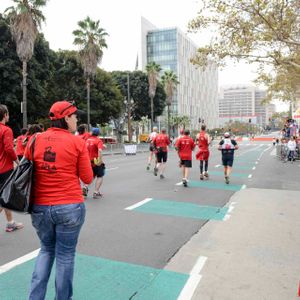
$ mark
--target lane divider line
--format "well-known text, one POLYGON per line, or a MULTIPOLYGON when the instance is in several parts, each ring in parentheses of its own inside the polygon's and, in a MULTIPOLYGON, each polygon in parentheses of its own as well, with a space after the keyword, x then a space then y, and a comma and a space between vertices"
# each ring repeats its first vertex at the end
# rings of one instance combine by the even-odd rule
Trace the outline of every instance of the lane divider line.
POLYGON ((40 250, 40 248, 37 249, 27 254, 12 261, 8 263, 1 266, 0 267, 0 274, 2 274, 17 266, 26 262, 36 257, 38 254, 40 250))
POLYGON ((197 261, 190 273, 190 276, 177 299, 178 300, 191 300, 197 287, 202 277, 203 276, 199 274, 204 266, 207 259, 208 258, 204 256, 200 256, 197 261))
POLYGON ((250 178, 248 179, 252 178, 252 174, 249 174, 248 178, 250 178))
POLYGON ((246 189, 246 187, 247 187, 244 183, 241 188, 241 190, 246 189))
POLYGON ((255 170, 256 169, 255 165, 252 169, 253 170, 255 170))
POLYGON ((228 221, 230 219, 231 215, 230 213, 233 211, 234 207, 234 206, 236 203, 237 202, 232 202, 229 206, 227 214, 224 216, 223 221, 228 221))
POLYGON ((146 203, 151 201, 152 200, 154 199, 152 198, 145 198, 145 199, 133 205, 126 208, 124 209, 127 210, 132 210, 136 208, 145 204, 146 203))

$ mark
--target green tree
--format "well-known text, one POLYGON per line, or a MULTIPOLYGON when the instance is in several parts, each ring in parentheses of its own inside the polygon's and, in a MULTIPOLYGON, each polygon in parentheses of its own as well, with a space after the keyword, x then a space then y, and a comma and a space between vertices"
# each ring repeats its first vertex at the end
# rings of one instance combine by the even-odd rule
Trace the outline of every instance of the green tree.
MULTIPOLYGON (((203 0, 197 17, 189 23, 190 30, 195 32, 202 33, 206 30, 212 30, 215 34, 209 45, 207 45, 198 49, 197 55, 192 60, 193 63, 206 67, 211 59, 223 67, 229 58, 235 61, 245 60, 249 63, 258 63, 259 67, 258 73, 261 75, 260 80, 266 79, 266 84, 272 92, 275 83, 275 91, 279 88, 283 94, 286 90, 290 91, 291 84, 289 81, 294 77, 288 76, 282 85, 276 84, 277 79, 281 77, 283 73, 289 73, 291 67, 298 77, 300 73, 300 58, 299 54, 300 46, 300 37, 299 33, 300 23, 300 0, 275 0, 271 1, 267 0, 203 0), (265 76, 265 68, 266 64, 270 66, 272 70, 272 76, 265 76)), ((289 99, 289 94, 284 97, 289 99)), ((299 87, 299 80, 297 84, 299 87)))
MULTIPOLYGON (((75 51, 61 51, 57 53, 54 65, 55 65, 55 69, 53 73, 53 77, 49 86, 49 98, 54 99, 64 99, 75 100, 80 109, 87 110, 87 103, 85 100, 85 94, 84 89, 86 82, 81 66, 75 51)), ((104 71, 98 68, 94 76, 94 79, 90 86, 91 91, 90 114, 90 122, 94 127, 97 123, 103 125, 110 122, 111 118, 118 118, 122 110, 122 101, 123 99, 120 91, 113 80, 111 74, 104 71)))
MULTIPOLYGON (((1 55, 0 66, 0 91, 1 97, 0 102, 6 104, 9 108, 11 117, 10 122, 15 134, 18 134, 22 125, 22 116, 20 113, 20 107, 22 96, 22 88, 20 84, 22 82, 21 63, 15 51, 16 46, 12 38, 7 19, 3 18, 0 14, 0 51, 1 55)), ((39 34, 35 43, 35 50, 31 59, 28 63, 27 88, 27 92, 28 98, 33 100, 28 102, 28 123, 35 123, 37 119, 44 118, 48 113, 50 102, 48 95, 49 88, 54 68, 53 62, 55 57, 55 53, 49 49, 49 45, 41 33, 39 34)))
POLYGON ((10 20, 10 25, 12 36, 15 41, 17 54, 20 60, 22 61, 23 69, 22 76, 23 74, 22 88, 23 86, 23 127, 27 127, 27 63, 32 57, 34 49, 34 45, 36 40, 38 36, 38 28, 45 19, 42 13, 41 8, 46 5, 47 0, 14 0, 17 6, 13 7, 9 7, 6 11, 10 20))
POLYGON ((159 73, 161 70, 161 69, 160 65, 155 63, 156 62, 151 62, 147 64, 146 69, 148 75, 148 79, 149 87, 148 91, 151 103, 151 126, 153 129, 154 115, 154 105, 153 100, 155 96, 156 92, 157 85, 158 81, 159 73))
POLYGON ((176 87, 179 83, 177 75, 172 71, 170 70, 166 70, 168 71, 165 71, 161 78, 162 83, 164 87, 166 94, 167 112, 168 130, 169 136, 170 134, 170 106, 171 106, 174 93, 176 87))
MULTIPOLYGON (((133 120, 137 121, 141 120, 142 117, 146 116, 151 119, 151 110, 148 92, 149 87, 147 74, 141 71, 136 71, 129 73, 130 91, 130 98, 134 99, 134 104, 132 108, 132 116, 133 120)), ((160 116, 163 112, 166 102, 165 103, 166 96, 162 84, 158 82, 155 96, 153 100, 154 105, 154 109, 153 113, 154 117, 160 116)), ((127 91, 128 87, 127 76, 128 72, 114 71, 112 75, 123 96, 123 100, 127 95, 127 91)), ((123 112, 125 112, 125 107, 123 107, 123 112)))
POLYGON ((101 61, 103 56, 103 48, 107 48, 105 37, 108 35, 103 28, 99 26, 100 21, 94 21, 89 18, 91 17, 87 17, 82 21, 78 22, 79 29, 72 32, 75 37, 74 44, 80 46, 79 54, 81 63, 83 67, 86 78, 87 98, 87 121, 89 127, 90 125, 90 78, 96 74, 97 66, 101 61))

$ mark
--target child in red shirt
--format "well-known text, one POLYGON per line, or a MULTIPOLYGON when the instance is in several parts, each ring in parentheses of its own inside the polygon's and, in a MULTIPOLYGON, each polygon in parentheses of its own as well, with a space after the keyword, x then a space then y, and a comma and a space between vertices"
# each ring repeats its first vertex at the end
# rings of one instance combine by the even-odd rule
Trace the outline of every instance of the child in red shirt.
MULTIPOLYGON (((105 172, 105 165, 102 160, 102 151, 104 147, 102 140, 99 137, 100 132, 99 128, 93 128, 92 130, 92 134, 86 141, 87 148, 89 153, 89 157, 90 159, 93 171, 94 178, 96 178, 95 185, 95 190, 93 194, 93 198, 95 199, 99 198, 103 196, 104 195, 100 193, 100 189, 102 185, 105 172)), ((83 193, 84 195, 88 193, 88 188, 86 185, 83 189, 83 193)))

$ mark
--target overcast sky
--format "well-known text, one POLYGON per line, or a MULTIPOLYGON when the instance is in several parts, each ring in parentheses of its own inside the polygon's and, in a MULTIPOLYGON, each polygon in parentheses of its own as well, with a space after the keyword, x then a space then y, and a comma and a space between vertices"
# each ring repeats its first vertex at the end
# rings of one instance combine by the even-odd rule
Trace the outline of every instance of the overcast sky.
MULTIPOLYGON (((41 29, 50 44, 50 48, 54 50, 63 49, 77 49, 73 44, 73 38, 72 31, 77 29, 77 22, 89 16, 94 20, 100 20, 100 26, 105 29, 108 34, 107 41, 108 49, 105 49, 101 67, 107 71, 118 70, 134 70, 137 54, 140 48, 140 21, 142 16, 159 28, 172 27, 179 27, 182 31, 187 32, 187 23, 196 16, 199 5, 199 1, 193 0, 86 0, 82 1, 68 0, 49 0, 45 8, 42 10, 46 18, 46 22, 41 29)), ((255 71, 254 67, 244 64, 239 64, 235 66, 232 64, 219 72, 219 86, 231 84, 251 84, 251 80, 255 79, 255 71)), ((0 12, 2 12, 8 7, 13 5, 13 1, 9 0, 0 0, 0 12)), ((190 37, 198 45, 209 38, 208 36, 202 37, 193 33, 190 37)))

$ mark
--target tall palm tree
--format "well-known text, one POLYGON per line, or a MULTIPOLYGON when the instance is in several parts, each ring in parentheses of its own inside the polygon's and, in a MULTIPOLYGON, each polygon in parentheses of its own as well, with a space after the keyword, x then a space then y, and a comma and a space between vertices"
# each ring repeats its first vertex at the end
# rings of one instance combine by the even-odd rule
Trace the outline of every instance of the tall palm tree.
POLYGON ((73 31, 74 39, 74 44, 79 46, 80 49, 79 52, 80 61, 84 71, 84 75, 86 76, 87 96, 87 122, 90 129, 90 82, 91 78, 96 74, 97 65, 100 64, 103 56, 103 48, 107 48, 105 37, 108 35, 104 29, 99 26, 100 21, 94 21, 89 18, 91 17, 86 17, 86 19, 78 22, 79 29, 73 31))
POLYGON ((163 85, 166 93, 167 99, 166 98, 167 106, 167 113, 168 129, 168 133, 170 137, 170 106, 171 106, 174 93, 176 87, 179 83, 177 75, 172 71, 170 70, 166 70, 162 76, 161 79, 163 85))
POLYGON ((14 40, 16 44, 16 48, 17 54, 19 58, 22 62, 23 68, 22 72, 23 78, 22 82, 23 96, 23 128, 27 127, 27 65, 28 61, 32 58, 34 47, 35 42, 38 35, 38 30, 41 26, 42 21, 45 21, 45 18, 40 9, 46 5, 47 0, 13 0, 17 6, 7 8, 5 12, 10 20, 10 29, 14 40))
POLYGON ((153 100, 155 96, 156 92, 157 84, 159 73, 161 70, 161 69, 160 65, 155 63, 156 62, 151 62, 147 64, 146 69, 148 75, 149 91, 148 91, 151 102, 151 128, 153 128, 154 122, 154 113, 153 100))

